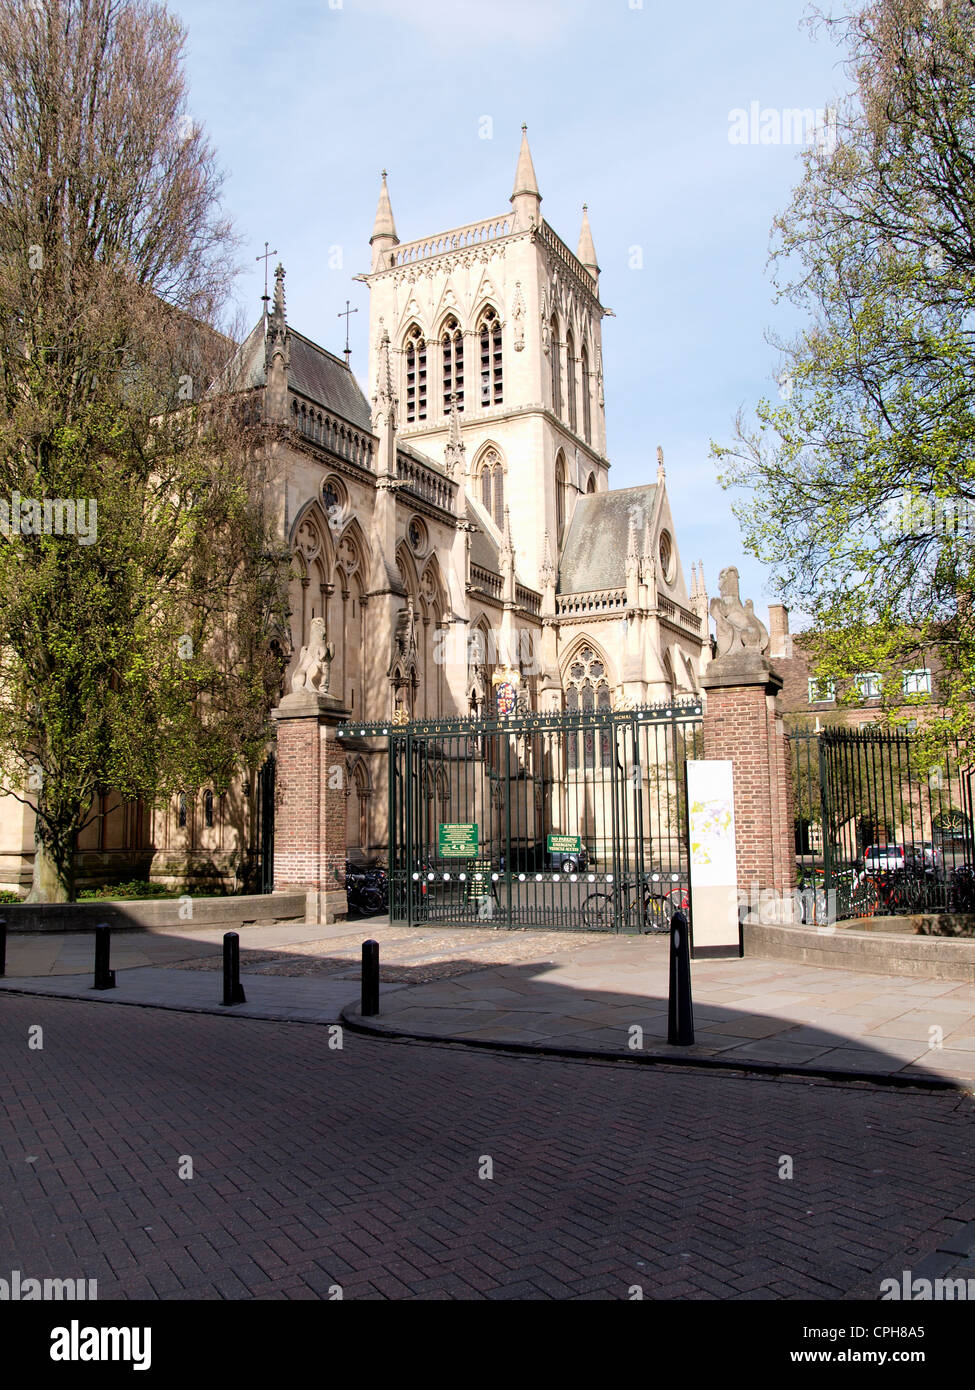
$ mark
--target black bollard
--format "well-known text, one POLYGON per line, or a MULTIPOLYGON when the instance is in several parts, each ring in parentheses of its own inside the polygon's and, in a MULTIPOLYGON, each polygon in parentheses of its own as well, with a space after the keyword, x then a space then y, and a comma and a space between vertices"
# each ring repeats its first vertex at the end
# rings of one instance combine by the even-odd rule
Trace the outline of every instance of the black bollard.
POLYGON ((668 1031, 668 1043, 672 1045, 692 1045, 695 1039, 694 1032, 691 989, 689 932, 686 917, 680 910, 673 914, 670 926, 671 938, 668 1031))
POLYGON ((110 962, 110 951, 111 929, 107 924, 99 924, 95 930, 95 948, 94 989, 104 990, 116 987, 115 972, 109 968, 110 962))
POLYGON ((361 992, 361 1016, 374 1016, 379 1014, 379 943, 371 939, 362 943, 361 992))
POLYGON ((5 977, 6 949, 7 927, 5 918, 0 918, 0 978, 5 977))
POLYGON ((239 935, 234 932, 227 932, 223 939, 223 1006, 230 1006, 240 1003, 246 1003, 245 993, 240 982, 239 935))

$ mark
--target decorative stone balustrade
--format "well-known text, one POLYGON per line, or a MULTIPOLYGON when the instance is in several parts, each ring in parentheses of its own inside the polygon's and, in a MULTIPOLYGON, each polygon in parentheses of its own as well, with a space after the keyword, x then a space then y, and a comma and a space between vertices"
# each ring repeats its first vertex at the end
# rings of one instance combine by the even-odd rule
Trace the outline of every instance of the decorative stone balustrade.
POLYGON ((433 237, 420 239, 399 245, 390 252, 391 265, 397 267, 478 244, 510 234, 512 227, 512 216, 503 214, 493 218, 439 234, 433 237))
POLYGON ((560 616, 586 615, 625 609, 626 603, 626 589, 616 589, 579 594, 556 595, 556 613, 560 616))
POLYGON ((293 426, 300 434, 354 464, 367 469, 373 468, 373 454, 375 442, 373 437, 328 411, 299 398, 292 397, 291 414, 293 426))
POLYGON ((446 511, 452 510, 456 485, 446 478, 417 460, 398 453, 397 458, 397 477, 404 485, 403 490, 446 511))
POLYGON ((471 564, 471 588, 481 590, 500 600, 502 593, 502 580, 500 576, 492 574, 478 566, 471 564))

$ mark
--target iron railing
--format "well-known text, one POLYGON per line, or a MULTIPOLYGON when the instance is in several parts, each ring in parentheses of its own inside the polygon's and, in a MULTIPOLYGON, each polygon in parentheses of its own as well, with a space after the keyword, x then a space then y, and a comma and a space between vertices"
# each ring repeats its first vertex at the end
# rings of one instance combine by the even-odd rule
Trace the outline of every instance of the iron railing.
POLYGON ((966 748, 958 743, 948 744, 935 764, 923 755, 916 735, 881 729, 852 730, 832 728, 815 732, 804 728, 791 733, 797 874, 805 921, 822 921, 860 917, 975 910, 975 848, 972 809, 972 765, 966 748))

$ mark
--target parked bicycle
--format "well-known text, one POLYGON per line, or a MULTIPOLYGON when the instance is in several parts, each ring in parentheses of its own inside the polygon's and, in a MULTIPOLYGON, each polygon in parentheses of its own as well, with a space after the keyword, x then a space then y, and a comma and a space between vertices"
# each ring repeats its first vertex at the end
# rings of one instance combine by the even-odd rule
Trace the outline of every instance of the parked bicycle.
POLYGON ((678 909, 687 912, 689 905, 689 896, 686 889, 677 884, 669 889, 666 881, 658 872, 652 875, 643 873, 640 884, 625 878, 593 892, 582 903, 582 916, 587 929, 597 931, 612 931, 619 921, 624 929, 638 922, 640 930, 645 934, 663 933, 669 931, 671 919, 678 909), (639 903, 636 896, 639 889, 639 903))

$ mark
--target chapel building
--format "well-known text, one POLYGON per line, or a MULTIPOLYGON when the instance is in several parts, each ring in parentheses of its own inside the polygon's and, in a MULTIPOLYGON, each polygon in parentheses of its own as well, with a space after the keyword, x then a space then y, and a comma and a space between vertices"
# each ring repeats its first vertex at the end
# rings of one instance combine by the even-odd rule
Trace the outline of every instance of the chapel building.
MULTIPOLYGON (((273 499, 281 543, 291 551, 290 632, 278 635, 288 663, 285 691, 319 618, 334 649, 328 687, 356 721, 494 714, 500 677, 523 708, 587 710, 697 696, 710 651, 703 565, 685 581, 659 447, 646 483, 613 491, 607 454, 599 270, 586 207, 575 254, 546 221, 525 129, 508 208, 472 224, 401 242, 384 173, 369 247, 370 353, 367 396, 347 363, 302 334, 287 318, 283 267, 277 267, 272 301, 229 365, 225 379, 248 419, 267 428, 276 480, 273 499)), ((79 848, 79 884, 145 876, 189 884, 207 878, 238 886, 253 883, 258 787, 244 783, 221 796, 206 788, 181 794, 164 811, 123 804, 109 792, 79 848)), ((363 746, 349 753, 346 784, 348 857, 369 860, 386 854, 385 775, 382 755, 363 746)), ((26 889, 30 881, 34 823, 30 809, 8 797, 0 800, 0 887, 26 889)))

